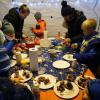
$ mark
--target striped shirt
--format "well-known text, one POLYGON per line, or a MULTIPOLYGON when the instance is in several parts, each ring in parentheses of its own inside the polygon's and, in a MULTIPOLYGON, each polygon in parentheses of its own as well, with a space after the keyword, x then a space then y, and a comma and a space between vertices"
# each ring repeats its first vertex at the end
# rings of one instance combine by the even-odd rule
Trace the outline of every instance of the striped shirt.
POLYGON ((8 70, 10 67, 10 59, 6 52, 6 48, 5 48, 2 46, 0 46, 0 72, 8 70))

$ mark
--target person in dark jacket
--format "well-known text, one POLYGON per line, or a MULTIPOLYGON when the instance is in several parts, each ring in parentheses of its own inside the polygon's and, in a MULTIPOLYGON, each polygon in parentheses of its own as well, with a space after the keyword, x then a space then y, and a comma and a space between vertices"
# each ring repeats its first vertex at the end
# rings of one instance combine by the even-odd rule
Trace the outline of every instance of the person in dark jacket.
POLYGON ((11 23, 14 28, 15 32, 15 37, 18 39, 22 39, 23 37, 22 38, 23 33, 22 32, 24 21, 25 18, 29 15, 30 11, 28 7, 26 7, 28 6, 24 4, 22 5, 18 8, 19 7, 11 8, 8 13, 8 14, 5 15, 3 20, 6 20, 11 23))
MULTIPOLYGON (((95 31, 97 23, 96 24, 96 20, 92 19, 89 19, 85 20, 82 24, 81 28, 82 28, 84 34, 84 38, 80 48, 80 52, 75 54, 74 55, 75 58, 81 63, 82 63, 86 64, 97 78, 100 78, 100 33, 96 31, 95 31)), ((72 48, 75 48, 76 43, 74 44, 72 44, 72 48)), ((78 44, 77 45, 78 47, 78 44)))
POLYGON ((81 28, 81 24, 86 18, 83 12, 81 11, 79 11, 75 9, 68 5, 67 6, 67 1, 62 1, 61 5, 62 5, 61 11, 61 15, 63 16, 65 23, 65 27, 68 28, 68 32, 66 32, 66 37, 71 39, 72 42, 82 42, 83 38, 83 36, 81 28))
POLYGON ((30 90, 25 86, 19 84, 15 84, 9 80, 9 79, 4 77, 0 77, 0 100, 36 100, 38 99, 34 99, 34 96, 30 90))

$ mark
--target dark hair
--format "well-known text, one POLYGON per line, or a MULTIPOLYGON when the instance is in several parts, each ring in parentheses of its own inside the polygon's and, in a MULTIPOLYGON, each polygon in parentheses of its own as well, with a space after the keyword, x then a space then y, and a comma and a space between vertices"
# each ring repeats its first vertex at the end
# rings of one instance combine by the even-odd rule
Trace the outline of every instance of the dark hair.
POLYGON ((73 15, 75 11, 76 10, 69 5, 67 5, 67 1, 62 1, 61 4, 62 6, 61 11, 61 15, 64 16, 73 15))
POLYGON ((30 11, 27 5, 25 4, 24 4, 19 7, 19 11, 21 11, 23 13, 30 13, 30 11))
POLYGON ((62 6, 65 7, 67 6, 67 1, 65 1, 63 0, 61 3, 62 6))
POLYGON ((33 96, 30 90, 29 90, 24 86, 20 85, 16 85, 12 83, 9 79, 5 78, 0 78, 0 100, 34 100, 33 96))

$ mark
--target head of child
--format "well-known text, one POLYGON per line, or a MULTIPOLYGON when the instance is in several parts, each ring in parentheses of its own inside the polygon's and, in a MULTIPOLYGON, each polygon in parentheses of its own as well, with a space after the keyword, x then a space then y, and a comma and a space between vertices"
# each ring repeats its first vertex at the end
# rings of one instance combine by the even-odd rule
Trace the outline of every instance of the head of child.
POLYGON ((34 16, 37 21, 41 20, 41 19, 42 16, 40 12, 36 12, 34 16))
POLYGON ((12 25, 9 23, 7 23, 7 24, 3 26, 3 31, 7 40, 13 40, 15 37, 14 29, 12 25))
POLYGON ((85 92, 83 98, 83 100, 98 100, 100 97, 100 80, 96 79, 94 80, 92 80, 87 83, 87 88, 86 86, 85 92))
POLYGON ((95 29, 96 30, 97 23, 95 19, 87 19, 82 23, 81 28, 83 30, 83 34, 86 36, 91 34, 94 33, 95 29))

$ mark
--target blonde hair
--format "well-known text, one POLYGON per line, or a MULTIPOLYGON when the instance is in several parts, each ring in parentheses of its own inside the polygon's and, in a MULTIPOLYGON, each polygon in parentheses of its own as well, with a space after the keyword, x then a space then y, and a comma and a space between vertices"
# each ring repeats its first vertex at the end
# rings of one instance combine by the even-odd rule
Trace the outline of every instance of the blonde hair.
POLYGON ((81 28, 83 31, 89 31, 89 29, 91 29, 95 30, 97 25, 97 23, 95 19, 88 19, 86 20, 82 23, 81 28))

